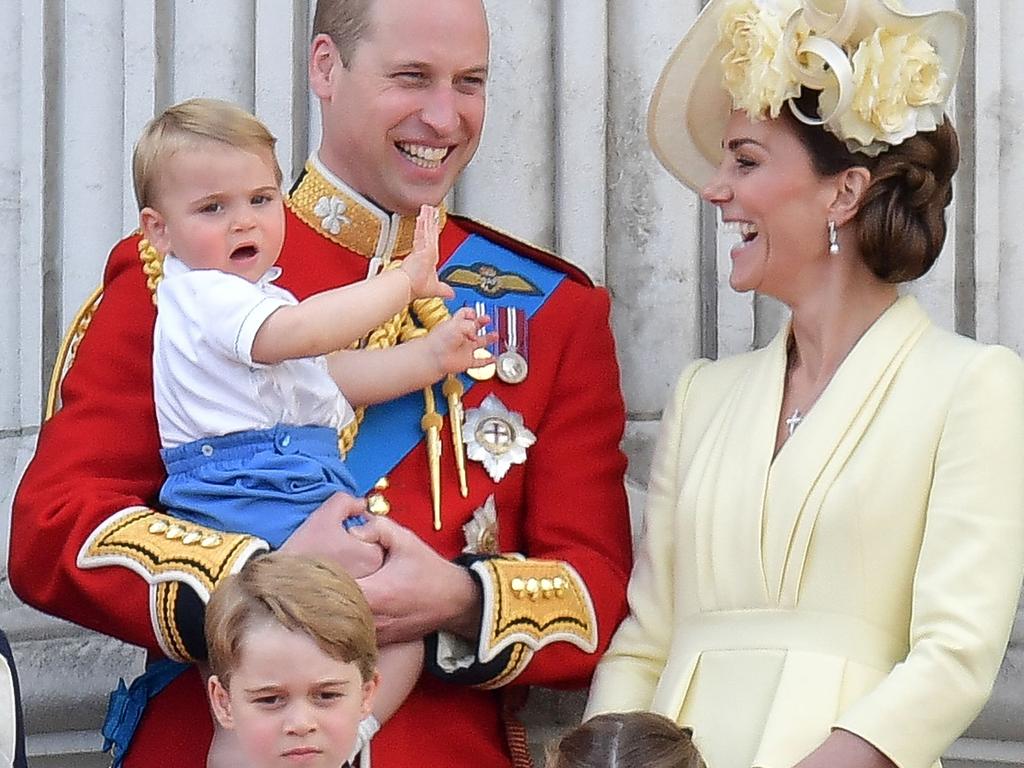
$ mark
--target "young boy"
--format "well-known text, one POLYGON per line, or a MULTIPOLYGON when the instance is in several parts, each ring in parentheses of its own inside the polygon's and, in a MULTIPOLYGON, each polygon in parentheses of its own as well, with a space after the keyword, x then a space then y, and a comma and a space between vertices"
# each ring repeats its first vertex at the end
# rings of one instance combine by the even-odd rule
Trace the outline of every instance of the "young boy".
MULTIPOLYGON (((387 350, 362 351, 346 349, 415 299, 453 294, 436 274, 438 226, 435 210, 424 206, 417 223, 413 251, 399 263, 360 283, 319 293, 301 302, 273 282, 282 272, 275 265, 284 239, 284 207, 280 191, 281 173, 274 154, 275 139, 255 117, 228 102, 196 98, 171 107, 147 125, 132 158, 143 235, 163 258, 154 335, 154 395, 167 479, 160 493, 161 503, 177 517, 220 530, 252 533, 278 548, 306 518, 336 492, 356 493, 338 450, 338 430, 353 418, 353 406, 380 402, 433 384, 445 375, 482 364, 473 353, 494 339, 480 332, 488 319, 463 309, 424 336, 387 350)), ((418 679, 422 662, 421 643, 386 646, 380 662, 388 683, 378 718, 391 716, 418 679)), ((359 517, 339 521, 338 536, 346 536, 347 570, 357 579, 379 568, 384 558, 380 546, 349 537, 342 528, 363 522, 359 517)), ((217 732, 207 765, 223 768, 233 764, 231 745, 217 732)))
POLYGON ((204 623, 211 670, 207 692, 218 723, 235 734, 245 765, 255 768, 299 764, 313 768, 340 768, 351 760, 362 719, 370 712, 378 686, 377 651, 373 618, 361 591, 350 576, 314 559, 274 553, 252 559, 236 574, 227 578, 211 597, 204 623))

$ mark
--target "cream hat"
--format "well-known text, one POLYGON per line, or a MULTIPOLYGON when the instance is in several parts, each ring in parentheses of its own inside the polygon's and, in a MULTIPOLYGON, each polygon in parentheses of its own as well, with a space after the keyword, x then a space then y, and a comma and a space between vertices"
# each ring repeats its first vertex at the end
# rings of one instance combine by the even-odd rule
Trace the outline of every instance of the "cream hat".
POLYGON ((669 172, 697 192, 710 180, 723 154, 721 143, 731 111, 742 108, 756 118, 777 117, 784 103, 804 122, 822 125, 847 143, 847 148, 873 156, 921 131, 933 130, 942 123, 945 104, 956 79, 965 46, 966 20, 960 12, 943 10, 915 14, 893 7, 898 0, 710 0, 668 59, 653 93, 648 116, 648 135, 654 153, 669 172), (805 86, 820 92, 818 115, 802 115, 792 102, 805 86))

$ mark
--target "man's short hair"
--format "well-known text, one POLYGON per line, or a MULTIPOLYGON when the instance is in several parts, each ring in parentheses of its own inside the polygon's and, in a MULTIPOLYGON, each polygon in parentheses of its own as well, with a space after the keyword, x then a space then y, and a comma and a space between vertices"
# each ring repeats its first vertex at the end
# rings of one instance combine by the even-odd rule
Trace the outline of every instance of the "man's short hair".
POLYGON ((205 629, 211 671, 227 687, 232 671, 239 666, 243 643, 248 632, 260 624, 272 620, 291 631, 306 633, 329 656, 340 661, 357 664, 364 682, 370 680, 375 672, 378 654, 374 621, 369 607, 358 585, 347 573, 315 559, 278 552, 252 558, 238 573, 227 577, 212 595, 206 610, 205 629))
POLYGON ((244 109, 225 101, 215 99, 195 98, 171 106, 147 124, 134 149, 132 164, 135 195, 140 209, 153 205, 156 182, 164 162, 177 151, 194 149, 207 141, 219 141, 240 149, 255 152, 266 150, 270 155, 278 186, 283 178, 274 151, 276 139, 262 122, 244 109))
POLYGON ((312 35, 326 34, 331 38, 338 52, 342 63, 345 67, 349 67, 359 42, 366 36, 371 25, 370 9, 372 4, 370 0, 317 0, 313 24, 312 35))

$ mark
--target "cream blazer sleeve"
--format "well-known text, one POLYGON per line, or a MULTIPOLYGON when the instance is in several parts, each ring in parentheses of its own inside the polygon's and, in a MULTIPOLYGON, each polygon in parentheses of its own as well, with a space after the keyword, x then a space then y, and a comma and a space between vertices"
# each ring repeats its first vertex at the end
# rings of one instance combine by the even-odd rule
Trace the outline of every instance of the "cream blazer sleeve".
POLYGON ((871 742, 901 768, 932 766, 949 740, 966 729, 988 698, 1005 649, 1017 606, 1024 559, 1024 363, 1008 349, 984 347, 962 372, 935 452, 924 534, 913 583, 910 650, 905 660, 839 718, 835 726, 852 732, 871 742))
POLYGON ((692 383, 697 373, 709 361, 698 360, 687 367, 678 380, 672 397, 663 414, 648 490, 640 548, 628 586, 629 615, 619 627, 608 650, 597 667, 590 692, 585 719, 604 712, 648 709, 666 662, 674 628, 673 526, 674 512, 679 489, 679 456, 683 430, 685 404, 692 383))

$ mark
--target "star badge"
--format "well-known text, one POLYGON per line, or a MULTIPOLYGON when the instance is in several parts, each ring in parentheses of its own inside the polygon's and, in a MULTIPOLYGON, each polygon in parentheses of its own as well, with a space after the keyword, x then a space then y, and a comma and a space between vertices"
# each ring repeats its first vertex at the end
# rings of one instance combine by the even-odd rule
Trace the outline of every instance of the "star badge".
POLYGON ((462 551, 469 554, 495 554, 499 553, 498 544, 498 526, 494 495, 488 495, 484 505, 474 511, 472 519, 462 526, 467 544, 462 551))
POLYGON ((467 455, 471 460, 480 461, 494 482, 498 482, 503 479, 513 464, 523 464, 527 457, 526 449, 535 444, 536 436, 524 425, 522 415, 511 411, 493 394, 489 394, 478 408, 470 409, 466 412, 463 439, 467 446, 467 455))

